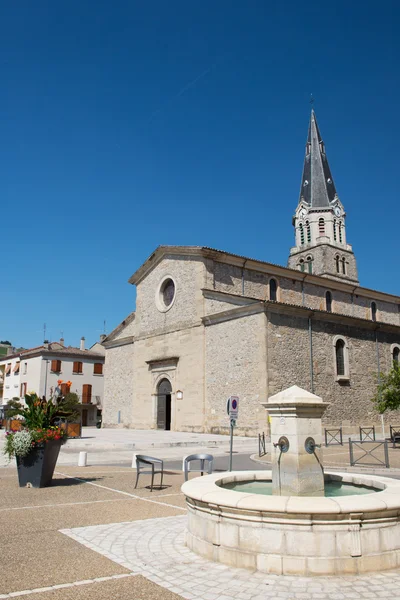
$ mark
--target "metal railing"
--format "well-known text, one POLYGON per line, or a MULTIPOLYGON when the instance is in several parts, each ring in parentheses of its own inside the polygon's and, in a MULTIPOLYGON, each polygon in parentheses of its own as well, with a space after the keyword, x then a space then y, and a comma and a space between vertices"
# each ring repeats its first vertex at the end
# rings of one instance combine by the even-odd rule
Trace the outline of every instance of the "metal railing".
POLYGON ((264 456, 267 454, 266 447, 266 442, 265 433, 263 432, 262 434, 258 434, 258 438, 259 454, 260 457, 264 456))
POLYGON ((335 429, 325 429, 325 446, 336 445, 343 445, 343 439, 342 428, 337 428, 335 429))
POLYGON ((375 426, 371 426, 373 427, 361 427, 359 428, 360 436, 360 441, 375 441, 376 439, 375 430, 375 426))
POLYGON ((390 425, 390 439, 393 444, 393 449, 395 446, 396 442, 399 443, 400 443, 400 426, 394 426, 390 425))
POLYGON ((383 466, 389 469, 389 462, 388 443, 386 440, 382 441, 371 441, 369 440, 357 441, 349 439, 350 466, 360 465, 361 466, 383 466), (383 446, 384 458, 383 459, 376 455, 376 451, 382 448, 383 446), (363 454, 357 458, 355 458, 354 451, 359 449, 363 454), (369 459, 373 462, 368 462, 364 461, 365 458, 369 459))

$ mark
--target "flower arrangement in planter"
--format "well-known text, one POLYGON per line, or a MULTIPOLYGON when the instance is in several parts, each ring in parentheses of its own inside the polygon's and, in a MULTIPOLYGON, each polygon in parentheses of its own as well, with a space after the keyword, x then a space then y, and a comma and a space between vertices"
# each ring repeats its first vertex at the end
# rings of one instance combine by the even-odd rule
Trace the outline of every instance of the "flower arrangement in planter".
POLYGON ((25 394, 26 407, 15 401, 12 408, 13 416, 21 417, 22 428, 18 431, 13 430, 6 432, 4 453, 11 459, 14 455, 16 459, 20 486, 43 487, 50 484, 54 471, 61 445, 67 440, 67 431, 55 425, 55 421, 61 417, 73 420, 76 416, 73 405, 62 396, 54 397, 48 400, 38 397, 36 393, 25 394))

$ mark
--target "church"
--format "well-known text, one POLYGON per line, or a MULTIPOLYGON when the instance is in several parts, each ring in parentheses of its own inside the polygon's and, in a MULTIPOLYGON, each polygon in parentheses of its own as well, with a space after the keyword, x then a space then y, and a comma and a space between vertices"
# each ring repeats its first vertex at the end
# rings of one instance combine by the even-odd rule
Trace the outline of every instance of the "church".
POLYGON ((318 395, 330 404, 324 415, 325 423, 336 426, 369 425, 380 421, 371 401, 376 389, 376 372, 389 370, 393 361, 400 361, 400 297, 360 286, 355 256, 346 236, 346 214, 337 192, 314 111, 311 112, 299 201, 293 217, 296 244, 291 249, 286 267, 206 247, 192 246, 159 246, 128 280, 137 290, 136 310, 127 316, 103 341, 106 350, 103 425, 196 432, 227 433, 230 427, 225 404, 230 395, 240 396, 240 410, 235 434, 253 436, 267 428, 267 414, 262 404, 270 396, 292 385, 297 385, 318 395))

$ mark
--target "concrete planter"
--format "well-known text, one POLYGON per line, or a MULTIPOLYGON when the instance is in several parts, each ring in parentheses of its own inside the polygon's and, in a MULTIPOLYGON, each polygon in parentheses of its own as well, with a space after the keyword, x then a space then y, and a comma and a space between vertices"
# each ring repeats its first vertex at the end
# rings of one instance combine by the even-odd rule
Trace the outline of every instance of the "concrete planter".
POLYGON ((39 447, 34 448, 26 457, 16 457, 19 485, 21 487, 43 488, 42 487, 50 486, 58 457, 62 442, 61 440, 51 440, 39 447))

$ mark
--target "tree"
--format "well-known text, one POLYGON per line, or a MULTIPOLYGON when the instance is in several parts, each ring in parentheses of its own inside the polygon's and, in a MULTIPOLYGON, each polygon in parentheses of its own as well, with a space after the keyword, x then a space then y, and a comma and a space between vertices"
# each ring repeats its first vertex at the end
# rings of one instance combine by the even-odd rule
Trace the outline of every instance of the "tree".
POLYGON ((80 415, 80 411, 78 410, 79 402, 79 396, 71 391, 64 396, 58 399, 58 416, 67 418, 67 422, 76 422, 80 415))
POLYGON ((7 340, 2 340, 1 339, 0 344, 8 345, 11 346, 11 342, 10 342, 7 340))
POLYGON ((8 401, 5 408, 5 416, 7 419, 11 419, 16 416, 20 414, 20 410, 24 407, 23 406, 18 397, 14 397, 8 401))
POLYGON ((379 413, 382 414, 388 410, 391 411, 400 408, 400 364, 394 361, 391 370, 386 374, 380 373, 377 387, 377 391, 373 399, 372 399, 379 413))

